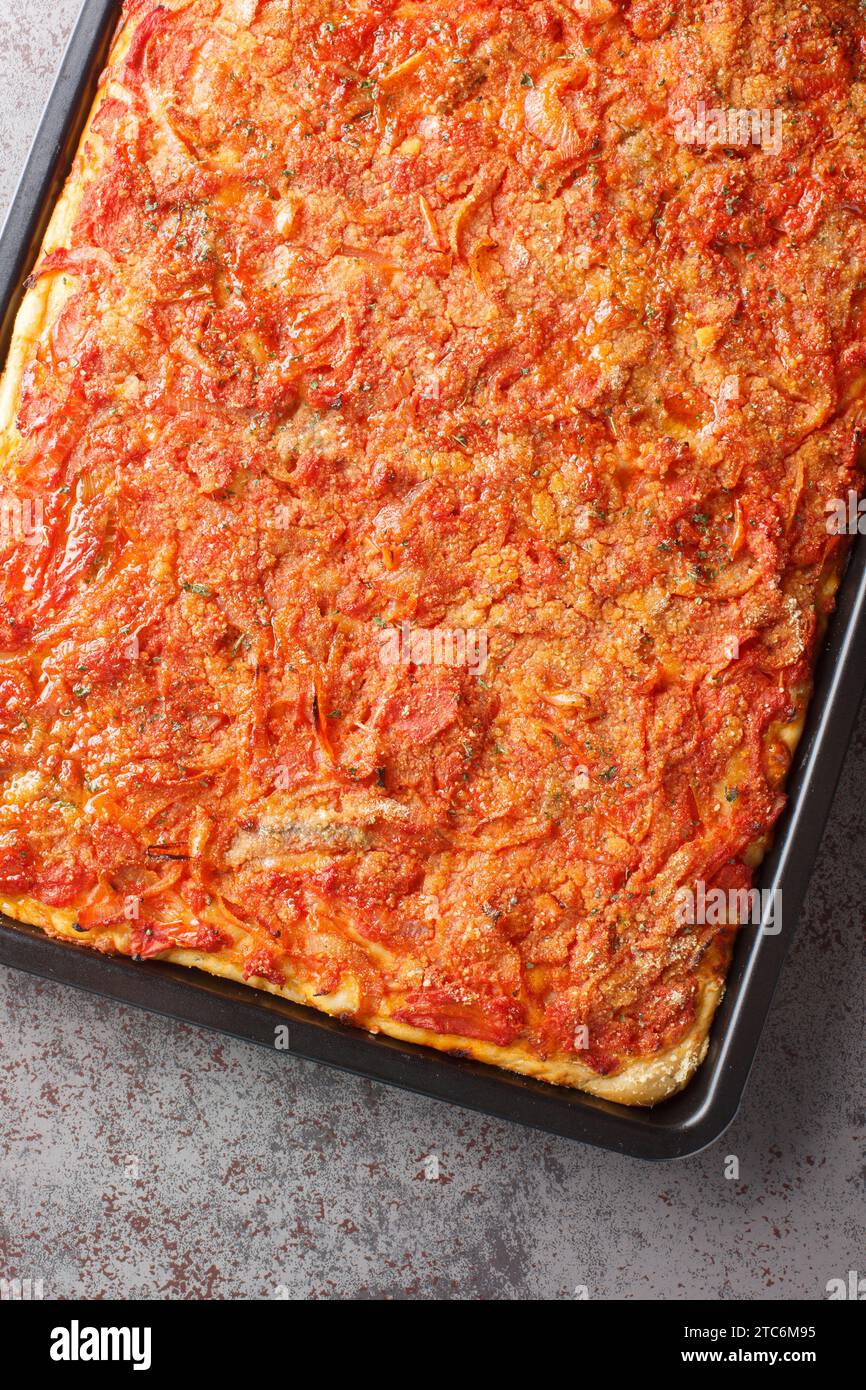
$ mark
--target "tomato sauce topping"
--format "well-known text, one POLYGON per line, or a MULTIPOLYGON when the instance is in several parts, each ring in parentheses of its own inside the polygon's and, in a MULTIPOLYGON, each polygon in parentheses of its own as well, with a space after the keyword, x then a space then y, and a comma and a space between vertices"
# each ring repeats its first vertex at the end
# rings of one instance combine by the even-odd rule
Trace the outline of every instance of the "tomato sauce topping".
POLYGON ((362 1022, 388 1017, 440 1034, 584 1062, 602 1076, 674 1044, 693 1027, 703 981, 724 974, 733 924, 680 921, 676 894, 699 883, 742 889, 781 809, 790 750, 780 731, 801 716, 846 540, 826 528, 826 502, 857 488, 866 338, 865 16, 852 4, 453 0, 438 3, 206 0, 184 5, 136 0, 125 7, 132 43, 118 53, 78 169, 84 190, 67 245, 44 257, 30 284, 63 276, 69 295, 27 368, 3 495, 0 890, 78 913, 82 939, 148 958, 176 948, 226 954, 247 979, 303 986, 362 1022), (741 141, 731 120, 744 94, 771 138, 741 141), (728 124, 707 136, 714 109, 728 124))

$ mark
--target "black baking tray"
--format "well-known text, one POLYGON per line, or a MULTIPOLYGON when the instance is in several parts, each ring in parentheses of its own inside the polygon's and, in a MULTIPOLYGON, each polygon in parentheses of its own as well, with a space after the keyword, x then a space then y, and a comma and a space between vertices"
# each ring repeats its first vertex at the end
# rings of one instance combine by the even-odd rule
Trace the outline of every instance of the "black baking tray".
MULTIPOLYGON (((707 1060, 684 1092, 652 1109, 632 1109, 517 1076, 477 1063, 346 1027, 335 1020, 252 989, 164 963, 137 964, 50 940, 39 931, 0 917, 0 963, 272 1048, 277 1026, 287 1025, 289 1052, 386 1083, 559 1135, 646 1159, 662 1160, 693 1154, 719 1137, 735 1116, 803 899, 866 683, 866 546, 854 544, 818 669, 815 694, 789 782, 790 799, 756 886, 782 892, 783 926, 778 935, 747 926, 739 934, 725 996, 713 1023, 707 1060)), ((24 280, 35 261, 52 207, 65 181, 120 12, 119 0, 85 0, 0 238, 0 362, 4 361, 24 280)))

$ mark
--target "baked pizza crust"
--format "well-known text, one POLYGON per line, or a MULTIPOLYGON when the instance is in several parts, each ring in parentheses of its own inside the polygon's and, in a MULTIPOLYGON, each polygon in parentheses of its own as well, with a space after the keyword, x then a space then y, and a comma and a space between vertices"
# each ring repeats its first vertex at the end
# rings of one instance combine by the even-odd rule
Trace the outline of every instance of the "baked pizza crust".
MULTIPOLYGON (((370 1031, 505 1069, 556 1085, 582 1090, 600 1098, 631 1106, 652 1106, 684 1089, 706 1056, 713 1016, 725 990, 716 976, 707 971, 700 983, 700 998, 693 1027, 673 1047, 645 1058, 633 1058, 614 1075, 602 1076, 577 1060, 555 1059, 545 1060, 516 1045, 502 1046, 405 1024, 383 1014, 351 1015, 351 1022, 370 1031)), ((351 1000, 343 993, 331 999, 318 998, 299 983, 280 987, 263 978, 245 978, 241 968, 224 954, 174 949, 161 954, 160 960, 210 973, 340 1018, 346 1016, 351 1000)), ((57 939, 81 946, 81 937, 74 929, 75 912, 51 908, 33 899, 0 898, 0 910, 14 920, 41 928, 57 939)), ((119 954, 129 955, 127 933, 118 932, 115 943, 119 954)))
MULTIPOLYGON (((283 985, 243 972, 241 952, 173 949, 162 952, 160 960, 204 971, 316 1009, 377 1033, 482 1062, 554 1084, 580 1089, 602 1099, 632 1106, 652 1106, 683 1089, 706 1056, 712 1019, 723 994, 724 963, 706 960, 697 973, 698 999, 694 1022, 676 1045, 649 1056, 629 1058, 613 1075, 601 1075, 575 1058, 545 1058, 516 1043, 503 1046, 481 1040, 410 1025, 383 1013, 359 1013, 349 985, 330 997, 316 994, 314 984, 288 980, 283 985)), ((0 388, 0 465, 7 468, 19 441, 15 423, 26 371, 40 344, 46 342, 74 286, 74 276, 66 269, 39 276, 27 289, 18 312, 14 334, 0 388)), ((126 54, 140 20, 140 13, 120 29, 68 180, 44 238, 42 256, 67 245, 87 186, 97 178, 110 150, 90 129, 103 101, 110 95, 111 75, 126 54)), ((75 927, 76 908, 55 908, 28 896, 0 896, 0 909, 14 920, 44 929, 55 938, 78 945, 86 944, 75 927)), ((767 742, 782 740, 792 754, 800 737, 809 691, 801 690, 795 719, 773 725, 767 742)), ((128 928, 119 926, 100 937, 98 949, 131 954, 128 928)), ((766 849, 769 836, 763 835, 744 853, 744 860, 755 869, 766 849)), ((834 592, 840 578, 841 556, 826 577, 826 594, 834 592)), ((186 10, 191 0, 167 0, 166 9, 186 10)))

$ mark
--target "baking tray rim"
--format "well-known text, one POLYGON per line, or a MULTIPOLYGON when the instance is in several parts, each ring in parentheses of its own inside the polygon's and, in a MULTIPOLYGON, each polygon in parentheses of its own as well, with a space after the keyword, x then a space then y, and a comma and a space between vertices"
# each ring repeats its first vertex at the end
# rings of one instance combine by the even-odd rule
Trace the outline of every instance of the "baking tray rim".
MULTIPOLYGON (((87 951, 0 916, 0 963, 155 1013, 274 1048, 274 1028, 281 1022, 289 1025, 290 1054, 553 1134, 651 1161, 691 1156, 719 1139, 736 1115, 802 903, 866 683, 866 553, 862 544, 852 547, 833 620, 819 658, 814 695, 788 783, 788 803, 758 880, 759 887, 782 890, 785 917, 781 934, 769 935, 759 927, 740 930, 724 998, 713 1021, 707 1057, 684 1091, 651 1109, 631 1108, 420 1046, 364 1031, 266 993, 162 962, 140 963, 87 951)), ((4 360, 24 280, 35 259, 54 203, 66 178, 120 11, 119 0, 84 0, 0 235, 0 360, 4 360)))

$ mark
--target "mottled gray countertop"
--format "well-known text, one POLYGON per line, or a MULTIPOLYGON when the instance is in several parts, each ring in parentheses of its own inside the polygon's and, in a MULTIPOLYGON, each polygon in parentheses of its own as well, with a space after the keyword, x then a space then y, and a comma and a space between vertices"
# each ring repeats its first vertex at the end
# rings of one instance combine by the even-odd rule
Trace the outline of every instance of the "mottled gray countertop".
MULTIPOLYGON (((591 1298, 821 1299, 829 1279, 865 1270, 864 1199, 866 1156, 864 957, 866 718, 861 719, 819 858, 808 905, 790 955, 740 1115, 723 1140, 693 1159, 651 1166, 524 1130, 144 1014, 0 967, 0 1278, 42 1279, 45 1297, 573 1298, 582 1285, 591 1298), (425 1158, 438 1156, 439 1181, 425 1180, 425 1158), (726 1177, 731 1155, 739 1160, 739 1178, 726 1177)), ((2 0, 0 22, 0 213, 8 204, 80 0, 2 0)))

